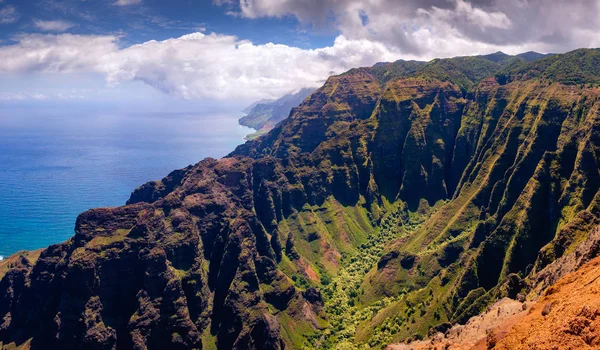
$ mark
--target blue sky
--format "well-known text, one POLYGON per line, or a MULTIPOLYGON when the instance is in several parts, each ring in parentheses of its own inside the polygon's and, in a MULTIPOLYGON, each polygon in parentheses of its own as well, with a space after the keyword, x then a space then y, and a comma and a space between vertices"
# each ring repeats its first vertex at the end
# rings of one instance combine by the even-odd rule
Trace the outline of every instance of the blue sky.
MULTIPOLYGON (((209 1, 179 0, 165 1, 145 0, 128 5, 119 6, 115 1, 49 0, 31 1, 5 0, 0 2, 0 14, 3 8, 12 10, 0 27, 0 46, 9 47, 19 42, 21 36, 39 33, 46 35, 113 35, 118 38, 118 46, 123 48, 153 40, 163 40, 180 37, 193 32, 214 33, 242 38, 259 45, 272 42, 305 49, 324 47, 332 44, 337 34, 336 28, 324 26, 315 29, 312 25, 300 23, 298 19, 291 15, 280 18, 265 18, 253 19, 231 14, 237 6, 227 4, 220 6, 209 1)), ((109 87, 105 84, 103 75, 91 72, 64 73, 33 72, 5 73, 3 79, 4 83, 0 89, 0 100, 17 104, 46 103, 72 103, 109 101, 117 106, 128 102, 139 103, 141 99, 165 104, 171 102, 173 97, 148 88, 146 84, 138 82, 128 82, 109 87)), ((206 99, 200 99, 203 106, 207 103, 206 99)), ((245 99, 241 106, 252 99, 245 99)))
POLYGON ((319 87, 331 74, 338 74, 351 68, 400 59, 428 60, 433 58, 492 53, 499 50, 512 54, 533 50, 540 52, 563 52, 581 47, 600 47, 600 0, 345 0, 8 0, 0 0, 0 81, 0 100, 3 104, 92 103, 108 105, 174 104, 185 106, 241 105, 263 98, 275 98, 305 87, 319 87))
MULTIPOLYGON (((331 45, 337 33, 336 28, 324 26, 317 28, 299 22, 297 18, 291 15, 280 18, 265 18, 251 19, 230 14, 235 8, 234 4, 219 6, 208 0, 145 0, 139 3, 123 6, 116 5, 114 0, 85 1, 79 0, 4 0, 4 4, 11 6, 16 10, 19 20, 0 26, 0 39, 3 45, 10 44, 15 34, 44 31, 35 25, 41 21, 61 21, 71 27, 58 32, 84 34, 110 34, 123 35, 121 45, 129 45, 152 40, 162 40, 187 34, 194 31, 213 32, 238 36, 259 44, 274 42, 304 48, 315 48, 331 45)), ((52 29, 45 32, 57 32, 52 29)))

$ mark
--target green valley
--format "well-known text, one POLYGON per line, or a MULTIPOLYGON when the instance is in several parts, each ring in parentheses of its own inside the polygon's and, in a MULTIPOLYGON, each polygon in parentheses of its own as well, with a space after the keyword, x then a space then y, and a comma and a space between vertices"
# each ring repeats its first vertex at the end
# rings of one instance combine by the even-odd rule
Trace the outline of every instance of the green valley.
POLYGON ((10 259, 15 262, 0 281, 0 343, 96 348, 133 347, 248 349, 380 349, 391 343, 424 338, 468 321, 502 298, 534 300, 553 282, 567 273, 565 261, 593 255, 592 232, 600 223, 600 50, 582 49, 563 54, 512 56, 501 54, 433 60, 429 62, 401 61, 352 70, 330 78, 269 132, 242 145, 224 159, 208 159, 135 189, 126 206, 91 210, 78 216, 74 238, 44 250, 38 259, 10 259))

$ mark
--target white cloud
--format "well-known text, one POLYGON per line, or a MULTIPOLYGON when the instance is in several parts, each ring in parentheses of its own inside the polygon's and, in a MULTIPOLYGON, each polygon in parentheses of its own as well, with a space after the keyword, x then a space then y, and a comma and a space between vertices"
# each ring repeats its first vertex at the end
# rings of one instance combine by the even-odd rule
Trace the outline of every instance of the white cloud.
POLYGON ((19 18, 19 14, 18 13, 14 7, 10 5, 7 5, 0 8, 0 24, 8 24, 16 22, 19 18))
POLYGON ((118 38, 113 36, 86 36, 66 34, 54 35, 33 34, 20 36, 17 44, 0 48, 0 73, 62 72, 91 71, 104 73, 110 85, 133 80, 141 81, 166 93, 187 99, 251 99, 267 97, 276 97, 299 88, 318 85, 331 74, 340 73, 353 67, 371 65, 379 61, 396 59, 399 55, 387 49, 384 45, 363 40, 348 40, 342 36, 337 38, 333 46, 312 50, 273 44, 258 45, 226 35, 194 33, 177 38, 160 41, 151 41, 122 49, 118 48, 118 38))
POLYGON ((117 1, 113 3, 113 5, 120 6, 125 6, 136 5, 141 3, 141 0, 117 0, 117 1))
MULTIPOLYGON (((241 0, 236 8, 229 9, 249 18, 295 16, 304 23, 321 24, 332 21, 340 33, 331 46, 310 50, 272 43, 260 45, 228 35, 195 33, 162 41, 153 41, 122 48, 117 36, 27 34, 16 38, 17 43, 0 47, 0 73, 59 72, 100 72, 111 85, 132 81, 140 81, 165 93, 187 99, 226 99, 245 100, 277 97, 299 88, 319 86, 329 75, 339 73, 354 67, 371 65, 377 62, 404 59, 428 60, 433 58, 490 53, 500 50, 513 54, 526 51, 559 52, 580 47, 600 46, 599 0, 562 1, 547 0, 553 4, 545 6, 533 0, 426 0, 422 1, 372 0, 241 0)), ((231 3, 235 0, 213 0, 219 4, 231 3)), ((124 3, 132 0, 118 0, 124 3)))
POLYGON ((8 92, 0 92, 0 101, 44 101, 48 100, 52 101, 59 100, 84 100, 87 96, 83 93, 75 89, 70 89, 72 90, 67 90, 48 93, 32 91, 8 92))
POLYGON ((40 93, 22 92, 12 93, 0 92, 0 101, 14 101, 37 100, 47 100, 50 98, 46 94, 40 93))
POLYGON ((407 55, 425 58, 431 58, 441 55, 477 54, 481 49, 493 47, 506 51, 520 47, 536 48, 546 52, 562 52, 581 47, 600 46, 600 39, 597 34, 600 30, 600 0, 443 0, 232 0, 213 0, 218 5, 224 5, 241 16, 249 18, 294 16, 302 23, 320 26, 326 24, 332 25, 343 35, 350 40, 364 39, 384 44, 407 55), (467 41, 473 48, 466 51, 461 48, 467 41), (437 43, 442 43, 445 49, 438 49, 437 43), (454 43, 458 44, 456 50, 450 49, 454 43))
POLYGON ((511 21, 505 13, 496 11, 494 12, 487 12, 479 8, 475 8, 471 3, 468 3, 463 0, 456 0, 456 7, 453 9, 444 9, 433 6, 431 11, 424 9, 420 9, 416 12, 428 15, 433 22, 439 22, 446 23, 459 22, 466 23, 477 26, 483 30, 486 28, 493 28, 508 29, 511 25, 511 21))
POLYGON ((34 23, 35 27, 43 31, 62 32, 63 32, 74 26, 72 23, 66 21, 56 20, 45 21, 43 20, 34 20, 34 23))
POLYGON ((255 45, 248 41, 239 40, 235 37, 223 35, 195 33, 175 39, 171 39, 159 42, 152 41, 139 45, 135 45, 113 54, 100 69, 107 74, 108 82, 117 82, 125 80, 140 80, 161 90, 185 98, 248 98, 275 97, 283 93, 305 86, 315 86, 332 73, 339 73, 353 67, 373 64, 379 61, 397 57, 380 44, 363 41, 349 41, 343 37, 338 37, 333 46, 315 50, 305 50, 290 46, 273 44, 255 45))
POLYGON ((62 34, 57 35, 43 34, 28 34, 15 37, 17 44, 0 47, 0 73, 54 72, 68 72, 78 70, 92 70, 106 54, 118 51, 117 38, 113 36, 101 36, 62 34))

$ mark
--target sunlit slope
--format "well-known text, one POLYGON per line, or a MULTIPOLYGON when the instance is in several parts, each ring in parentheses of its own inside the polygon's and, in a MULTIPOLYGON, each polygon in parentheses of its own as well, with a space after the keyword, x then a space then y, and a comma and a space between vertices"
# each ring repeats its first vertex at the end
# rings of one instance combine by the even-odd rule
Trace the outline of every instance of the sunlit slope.
POLYGON ((551 262, 572 251, 599 222, 599 111, 596 63, 600 51, 581 50, 531 61, 518 57, 478 56, 420 62, 401 61, 356 69, 329 79, 269 133, 243 145, 221 160, 208 159, 136 189, 126 207, 89 210, 79 217, 74 238, 45 250, 36 262, 21 260, 0 280, 0 342, 17 345, 100 348, 124 347, 249 349, 375 347, 412 337, 424 337, 432 328, 443 329, 450 322, 463 322, 503 296, 514 297, 534 287, 533 276, 551 262))

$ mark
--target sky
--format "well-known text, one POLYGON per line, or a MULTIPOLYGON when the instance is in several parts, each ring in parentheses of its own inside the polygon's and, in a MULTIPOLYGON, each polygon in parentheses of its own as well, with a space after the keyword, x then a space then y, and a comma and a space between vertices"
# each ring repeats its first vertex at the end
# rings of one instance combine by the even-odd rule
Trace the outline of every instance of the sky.
POLYGON ((514 54, 528 51, 547 52, 564 52, 583 47, 600 47, 600 0, 245 0, 0 0, 0 104, 40 104, 44 103, 134 105, 178 104, 189 106, 243 105, 262 98, 276 98, 304 87, 318 87, 330 76, 358 66, 369 66, 381 61, 418 60, 499 52, 514 54))

